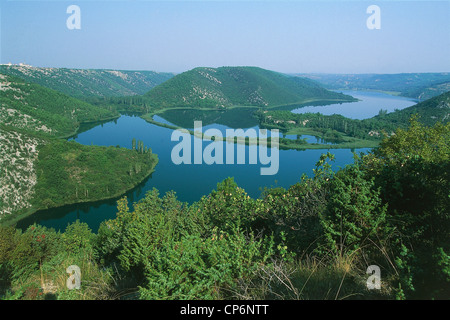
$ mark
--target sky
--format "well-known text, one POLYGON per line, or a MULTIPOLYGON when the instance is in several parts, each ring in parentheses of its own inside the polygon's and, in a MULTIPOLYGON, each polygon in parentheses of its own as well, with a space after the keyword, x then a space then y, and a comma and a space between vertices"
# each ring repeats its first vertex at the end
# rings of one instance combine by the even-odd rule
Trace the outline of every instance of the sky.
POLYGON ((161 72, 182 72, 197 67, 244 66, 254 66, 286 73, 383 73, 450 72, 450 1, 278 1, 274 0, 256 1, 132 1, 87 1, 0 0, 0 63, 24 63, 41 67, 91 68, 96 69, 102 68, 122 70, 149 70, 161 72), (67 8, 74 4, 80 8, 80 29, 68 29, 67 24, 73 12, 67 13, 67 8), (369 29, 366 22, 373 15, 366 10, 371 5, 377 5, 380 10, 380 29, 369 29))

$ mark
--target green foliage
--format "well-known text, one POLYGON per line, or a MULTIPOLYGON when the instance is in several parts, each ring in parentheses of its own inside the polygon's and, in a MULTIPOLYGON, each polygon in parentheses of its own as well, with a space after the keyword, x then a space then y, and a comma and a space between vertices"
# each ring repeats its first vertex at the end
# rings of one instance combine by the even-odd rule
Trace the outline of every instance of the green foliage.
POLYGON ((249 275, 259 262, 265 261, 271 252, 261 240, 256 240, 252 234, 247 235, 235 224, 231 225, 228 232, 215 228, 206 227, 203 216, 210 212, 202 212, 202 206, 189 208, 177 201, 174 193, 168 193, 161 199, 156 189, 147 193, 146 197, 135 205, 134 211, 130 212, 125 199, 118 201, 118 218, 103 223, 99 231, 97 249, 100 255, 116 256, 122 268, 127 272, 131 272, 135 278, 146 278, 146 285, 140 288, 141 298, 154 299, 175 299, 210 298, 217 297, 218 287, 233 285, 233 279, 249 275))
POLYGON ((395 135, 381 143, 380 148, 374 151, 375 159, 368 157, 367 161, 371 166, 371 173, 375 178, 376 184, 381 187, 383 200, 388 203, 393 213, 398 217, 402 216, 408 236, 432 238, 443 236, 448 225, 448 213, 450 209, 448 199, 450 163, 450 125, 437 124, 431 128, 424 127, 414 118, 408 130, 397 130, 395 135))
MULTIPOLYGON (((117 217, 102 223, 97 234, 93 234, 86 224, 78 222, 71 225, 62 234, 34 225, 23 233, 9 228, 0 228, 0 274, 8 289, 0 293, 9 299, 38 299, 47 292, 46 279, 66 279, 65 266, 78 264, 83 270, 82 294, 68 290, 61 282, 54 294, 58 299, 107 298, 122 295, 122 288, 134 288, 135 298, 148 299, 226 299, 241 298, 280 299, 399 298, 447 299, 450 276, 449 241, 449 193, 449 125, 436 124, 433 128, 425 127, 413 119, 408 130, 396 130, 395 135, 385 139, 377 150, 355 158, 355 163, 334 172, 331 166, 334 156, 330 153, 323 154, 318 160, 313 177, 302 176, 299 182, 287 189, 281 188, 266 189, 258 199, 252 199, 230 178, 218 183, 217 188, 196 203, 188 205, 177 200, 175 193, 169 192, 161 197, 156 189, 149 191, 144 198, 130 207, 127 198, 118 200, 117 217), (373 264, 382 267, 382 290, 369 292, 365 286, 367 266, 373 264)), ((144 155, 128 149, 134 156, 144 155)), ((89 155, 83 161, 89 161, 89 155)))
POLYGON ((448 189, 450 191, 450 123, 445 125, 438 123, 432 127, 426 127, 419 123, 414 117, 408 130, 398 129, 395 135, 383 141, 378 149, 363 159, 364 166, 369 175, 374 178, 375 186, 380 189, 380 196, 383 202, 388 204, 387 220, 397 229, 397 241, 393 244, 402 269, 405 273, 402 277, 402 287, 405 291, 406 297, 433 298, 443 298, 449 293, 442 289, 450 283, 442 274, 442 266, 439 262, 450 250, 450 242, 448 232, 450 228, 450 206, 448 189), (435 250, 442 248, 439 255, 435 250))
POLYGON ((317 241, 321 236, 321 227, 319 223, 318 215, 323 209, 326 204, 326 188, 321 186, 321 182, 310 178, 302 177, 302 181, 292 186, 288 190, 280 189, 282 188, 266 190, 259 201, 256 212, 258 216, 251 225, 253 230, 257 230, 267 235, 273 235, 275 243, 280 245, 279 249, 283 249, 280 253, 281 256, 287 256, 293 253, 298 256, 302 256, 309 253, 314 250, 317 241))
POLYGON ((299 130, 307 130, 315 132, 315 135, 329 142, 340 143, 350 141, 349 137, 371 140, 378 140, 383 136, 383 132, 387 131, 389 132, 395 130, 395 125, 379 121, 372 118, 363 120, 351 119, 338 115, 323 115, 319 113, 302 113, 298 114, 287 111, 265 111, 261 110, 254 113, 259 120, 259 124, 263 127, 282 130, 283 132, 299 130))
POLYGON ((242 279, 252 274, 257 268, 259 263, 263 262, 270 256, 270 252, 263 246, 261 241, 256 241, 252 235, 248 238, 238 228, 230 234, 223 232, 219 234, 213 234, 211 239, 202 239, 198 234, 184 237, 179 242, 171 241, 163 248, 155 252, 146 264, 146 275, 148 283, 146 287, 141 288, 141 298, 148 299, 219 299, 219 290, 226 291, 233 287, 235 279, 242 279))
POLYGON ((0 227, 0 278, 1 282, 0 299, 23 299, 27 300, 54 299, 95 299, 107 296, 111 279, 106 272, 102 272, 98 267, 91 254, 95 235, 91 233, 86 224, 78 222, 69 225, 64 233, 60 234, 51 229, 37 225, 33 225, 23 232, 10 228, 0 227), (71 265, 80 266, 82 279, 82 286, 80 290, 70 291, 66 286, 66 280, 69 276, 66 272, 66 268, 71 265))
POLYGON ((228 178, 217 184, 217 189, 212 191, 209 195, 201 199, 198 204, 199 209, 209 222, 211 227, 217 227, 221 230, 228 230, 235 225, 249 226, 249 225, 255 218, 255 213, 257 210, 255 200, 250 198, 244 190, 238 187, 233 178, 228 178))
POLYGON ((393 124, 405 129, 408 127, 410 118, 417 115, 419 117, 418 121, 424 125, 429 126, 433 126, 436 122, 448 123, 449 120, 448 115, 448 111, 450 107, 450 91, 448 91, 429 99, 404 109, 384 115, 381 119, 380 115, 373 118, 377 120, 383 120, 383 122, 393 124))
POLYGON ((42 131, 49 134, 57 136, 67 136, 75 133, 81 123, 99 121, 119 116, 117 112, 112 111, 97 107, 54 90, 46 88, 34 83, 28 83, 17 77, 3 75, 9 83, 9 89, 3 91, 0 100, 0 105, 7 106, 8 109, 15 110, 16 114, 11 119, 7 118, 2 119, 4 124, 15 127, 27 129, 33 131, 42 131), (27 124, 25 127, 24 122, 27 124))
POLYGON ((92 146, 86 146, 73 142, 68 142, 60 140, 55 140, 42 146, 39 151, 39 156, 36 166, 38 176, 34 200, 34 205, 38 208, 48 208, 73 203, 97 200, 119 196, 139 183, 152 172, 157 162, 157 157, 150 152, 146 153, 138 152, 123 148, 92 146))
POLYGON ((6 227, 0 226, 0 265, 4 264, 12 258, 11 255, 12 249, 14 248, 16 240, 16 230, 12 227, 6 227))
POLYGON ((95 236, 92 232, 88 225, 77 220, 75 223, 68 225, 65 231, 62 235, 63 250, 67 253, 74 255, 86 254, 89 255, 93 253, 93 244, 95 236))
POLYGON ((174 192, 168 193, 161 199, 157 190, 153 189, 146 194, 146 197, 136 204, 134 212, 130 212, 128 206, 126 197, 118 201, 118 213, 116 219, 103 222, 99 229, 97 240, 96 249, 100 256, 106 257, 104 260, 120 262, 126 270, 137 267, 142 268, 144 259, 148 250, 152 250, 170 239, 175 239, 198 228, 195 223, 196 219, 194 210, 188 211, 184 204, 177 201, 174 192), (143 240, 147 245, 141 246, 143 240))
POLYGON ((60 250, 59 243, 60 235, 53 230, 39 225, 31 225, 24 233, 17 237, 16 241, 13 246, 10 259, 13 269, 11 277, 16 280, 20 280, 29 276, 34 272, 36 272, 42 264, 49 260, 49 257, 53 255, 60 250))
POLYGON ((356 165, 348 166, 342 170, 338 171, 330 181, 330 195, 326 210, 320 216, 321 224, 323 228, 327 246, 334 254, 342 255, 347 254, 352 254, 356 251, 362 249, 366 246, 378 242, 378 238, 384 238, 386 232, 385 228, 386 212, 387 207, 382 205, 379 195, 379 190, 374 189, 374 184, 373 180, 367 179, 357 164, 356 165))

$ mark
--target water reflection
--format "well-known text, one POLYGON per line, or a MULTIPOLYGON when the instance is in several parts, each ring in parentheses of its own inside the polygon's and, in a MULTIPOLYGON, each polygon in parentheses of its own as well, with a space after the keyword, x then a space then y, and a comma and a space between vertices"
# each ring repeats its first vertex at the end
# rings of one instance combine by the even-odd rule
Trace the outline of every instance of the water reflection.
MULTIPOLYGON (((259 197, 264 187, 288 187, 298 182, 303 173, 310 175, 321 154, 329 151, 337 157, 333 165, 334 170, 353 162, 353 152, 366 152, 370 149, 290 150, 279 150, 279 172, 272 176, 260 176, 260 165, 239 164, 229 165, 175 165, 171 160, 171 150, 178 142, 171 141, 172 129, 167 128, 148 123, 136 115, 123 115, 118 119, 98 124, 85 125, 78 134, 70 139, 86 145, 120 146, 130 148, 132 139, 142 140, 144 144, 150 146, 154 153, 158 154, 159 162, 152 176, 132 190, 126 193, 130 206, 144 197, 145 193, 153 188, 157 188, 161 195, 174 189, 180 201, 193 203, 216 188, 217 183, 231 176, 253 198, 259 197)), ((116 199, 67 206, 39 212, 19 222, 17 227, 25 228, 34 222, 63 231, 69 223, 79 220, 87 223, 95 233, 101 222, 116 217, 116 199)), ((258 128, 258 123, 252 115, 254 108, 237 109, 225 111, 202 111, 182 110, 168 111, 155 117, 155 119, 186 128, 192 128, 194 120, 202 120, 205 131, 209 128, 217 128, 222 131, 228 128, 258 128)), ((378 113, 379 109, 402 108, 416 103, 409 99, 371 93, 358 92, 354 94, 348 91, 343 92, 364 99, 370 103, 359 105, 360 112, 355 112, 354 117, 369 117, 378 113), (389 104, 378 104, 390 99, 389 104)), ((315 113, 321 110, 315 108, 330 108, 329 112, 341 113, 346 116, 347 105, 357 106, 358 102, 320 107, 312 107, 315 113)), ((329 141, 323 141, 319 137, 304 135, 285 135, 285 138, 294 140, 303 139, 310 143, 333 144, 329 141)), ((298 110, 307 111, 307 106, 298 110)), ((245 146, 247 155, 249 146, 245 146)))
POLYGON ((391 112, 409 107, 417 103, 417 101, 413 99, 399 96, 394 96, 384 93, 378 92, 356 91, 338 91, 358 99, 360 101, 354 102, 323 105, 319 105, 316 103, 299 106, 291 109, 293 113, 319 113, 327 115, 339 114, 346 117, 354 119, 366 119, 377 115, 381 109, 391 112))

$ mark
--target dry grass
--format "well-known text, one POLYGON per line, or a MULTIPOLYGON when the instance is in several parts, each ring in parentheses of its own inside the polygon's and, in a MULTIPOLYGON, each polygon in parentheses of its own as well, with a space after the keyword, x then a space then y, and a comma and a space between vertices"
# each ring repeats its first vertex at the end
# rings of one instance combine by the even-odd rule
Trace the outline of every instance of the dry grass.
POLYGON ((23 281, 17 281, 13 286, 13 292, 22 292, 21 299, 30 300, 48 299, 49 300, 55 299, 68 300, 109 300, 114 299, 113 280, 110 273, 102 270, 96 265, 90 257, 71 257, 67 256, 57 256, 52 261, 42 264, 38 271, 30 275, 23 281), (67 286, 67 279, 71 276, 66 272, 66 268, 71 265, 78 265, 81 271, 81 288, 70 290, 67 286))
POLYGON ((320 259, 313 256, 304 257, 300 260, 287 262, 283 260, 274 260, 269 264, 263 265, 256 271, 251 279, 240 279, 233 290, 226 290, 229 298, 246 300, 332 300, 355 299, 388 299, 392 297, 392 291, 389 285, 389 281, 385 281, 382 290, 367 290, 366 282, 369 275, 366 274, 367 266, 361 256, 354 252, 353 254, 333 256, 327 256, 320 259))

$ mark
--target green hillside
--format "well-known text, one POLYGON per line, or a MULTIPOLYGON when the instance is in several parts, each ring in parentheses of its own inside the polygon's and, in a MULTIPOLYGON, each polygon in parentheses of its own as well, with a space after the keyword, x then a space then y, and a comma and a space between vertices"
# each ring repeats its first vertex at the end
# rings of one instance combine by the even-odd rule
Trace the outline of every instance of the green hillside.
POLYGON ((381 119, 388 122, 405 126, 412 115, 417 114, 420 118, 420 120, 424 125, 431 126, 438 122, 447 123, 450 119, 450 91, 449 91, 440 95, 419 103, 410 107, 384 115, 379 115, 374 118, 381 119))
POLYGON ((98 121, 118 117, 119 115, 116 111, 112 111, 97 107, 85 102, 71 97, 55 90, 49 89, 34 83, 29 83, 19 78, 0 73, 0 88, 1 92, 0 101, 0 122, 6 125, 21 128, 26 128, 35 131, 41 131, 54 136, 66 136, 75 133, 81 123, 98 121))
POLYGON ((155 86, 173 77, 173 73, 162 73, 150 71, 126 71, 99 69, 79 69, 57 68, 43 68, 24 65, 2 65, 0 68, 0 73, 16 76, 26 80, 61 92, 77 98, 84 99, 103 97, 123 96, 138 95, 143 94, 155 86))
POLYGON ((87 146, 74 142, 51 137, 44 133, 12 128, 0 124, 0 224, 12 224, 21 218, 33 213, 37 210, 77 203, 94 201, 117 197, 134 187, 148 177, 154 169, 158 161, 157 156, 149 152, 141 152, 125 148, 96 146, 87 146))
POLYGON ((119 196, 134 187, 150 175, 157 163, 157 156, 146 150, 131 150, 126 148, 87 146, 57 138, 74 134, 82 123, 104 120, 117 117, 119 113, 97 107, 54 90, 46 88, 34 83, 28 83, 16 77, 0 73, 0 223, 10 223, 37 210, 80 202, 93 201, 119 196))
POLYGON ((235 106, 247 106, 270 107, 298 104, 306 101, 325 100, 353 101, 353 98, 342 94, 328 91, 317 83, 308 79, 293 77, 255 67, 233 67, 209 68, 201 67, 185 72, 174 77, 149 91, 146 95, 149 104, 155 108, 189 107, 204 108, 225 108, 235 106))

